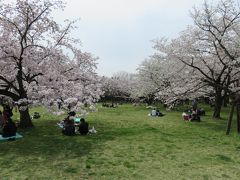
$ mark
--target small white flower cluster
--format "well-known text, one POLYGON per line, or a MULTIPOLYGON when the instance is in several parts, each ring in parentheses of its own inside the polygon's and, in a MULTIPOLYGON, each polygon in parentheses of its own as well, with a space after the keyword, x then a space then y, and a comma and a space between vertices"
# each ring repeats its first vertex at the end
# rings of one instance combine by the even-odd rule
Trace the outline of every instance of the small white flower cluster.
POLYGON ((32 103, 32 101, 26 98, 22 98, 24 99, 19 99, 16 103, 15 101, 16 106, 17 104, 19 108, 19 111, 26 111, 30 103, 31 105, 32 103))
POLYGON ((90 111, 93 112, 97 112, 98 110, 95 105, 92 104, 89 108, 90 111))
POLYGON ((80 109, 79 113, 81 118, 82 117, 86 117, 89 113, 86 111, 88 110, 82 109, 80 109))
POLYGON ((78 99, 76 98, 69 98, 64 101, 66 104, 71 104, 79 102, 78 101, 78 99))
POLYGON ((32 103, 32 101, 28 99, 25 98, 21 99, 14 103, 20 106, 24 106, 25 105, 26 106, 32 103))
POLYGON ((26 111, 28 107, 29 106, 19 106, 19 111, 26 111))
POLYGON ((59 116, 65 114, 65 112, 63 111, 56 111, 58 112, 53 112, 53 114, 59 116))

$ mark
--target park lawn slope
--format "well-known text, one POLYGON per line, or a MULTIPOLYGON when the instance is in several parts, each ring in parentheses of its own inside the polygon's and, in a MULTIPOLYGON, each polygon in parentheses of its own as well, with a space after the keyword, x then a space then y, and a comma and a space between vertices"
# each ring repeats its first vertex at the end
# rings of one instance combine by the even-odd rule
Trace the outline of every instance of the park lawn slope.
MULTIPOLYGON (((130 105, 123 105, 116 108, 105 108, 99 107, 99 111, 91 114, 86 118, 90 125, 95 127, 98 132, 96 135, 67 137, 62 135, 60 130, 55 124, 65 116, 58 117, 50 114, 41 108, 30 110, 33 111, 41 111, 42 117, 38 120, 34 120, 35 128, 28 130, 18 130, 25 137, 16 141, 4 141, 0 142, 0 179, 110 179, 188 179, 238 179, 240 176, 240 137, 235 132, 230 134, 230 136, 225 136, 227 110, 222 111, 224 119, 216 121, 211 119, 211 112, 207 112, 206 116, 202 117, 202 123, 192 123, 182 121, 181 115, 180 111, 167 112, 163 111, 166 115, 163 117, 156 118, 147 116, 150 111, 143 106, 134 107, 130 105)), ((18 115, 15 115, 16 120, 18 115)))

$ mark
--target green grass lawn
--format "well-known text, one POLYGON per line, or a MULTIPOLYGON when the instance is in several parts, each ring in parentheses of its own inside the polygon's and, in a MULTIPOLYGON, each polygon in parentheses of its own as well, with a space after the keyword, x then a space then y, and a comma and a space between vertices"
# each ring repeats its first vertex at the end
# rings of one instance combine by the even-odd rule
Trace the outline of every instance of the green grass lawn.
MULTIPOLYGON (((211 120, 211 110, 207 108, 207 114, 203 117, 201 123, 182 122, 181 111, 167 112, 163 111, 167 115, 158 118, 148 117, 149 110, 142 106, 138 107, 133 107, 130 105, 124 105, 117 108, 104 108, 100 107, 98 112, 92 113, 86 118, 89 123, 94 126, 98 132, 96 135, 67 137, 62 135, 60 129, 55 125, 59 120, 64 118, 51 115, 42 109, 32 109, 31 111, 40 111, 42 115, 41 119, 34 121, 35 128, 28 130, 18 130, 25 137, 15 141, 0 141, 0 179, 34 179, 97 179, 117 180, 140 179, 158 180, 161 179, 201 179, 205 180, 210 179, 239 179, 240 175, 240 136, 236 134, 234 126, 230 135, 225 135, 227 113, 227 109, 223 109, 223 120, 211 120)), ((15 120, 19 115, 14 115, 15 120)))

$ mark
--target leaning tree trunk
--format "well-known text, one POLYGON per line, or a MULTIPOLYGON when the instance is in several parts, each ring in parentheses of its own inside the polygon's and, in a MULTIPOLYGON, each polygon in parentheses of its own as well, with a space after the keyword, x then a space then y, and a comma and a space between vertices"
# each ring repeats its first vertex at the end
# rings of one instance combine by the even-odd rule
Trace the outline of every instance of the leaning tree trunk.
POLYGON ((226 135, 229 135, 231 128, 233 115, 235 106, 235 103, 232 103, 231 110, 229 115, 228 122, 227 126, 226 135))
POLYGON ((240 133, 240 99, 238 96, 236 104, 237 114, 237 132, 240 133))
POLYGON ((33 127, 33 124, 29 113, 29 109, 28 108, 25 110, 19 110, 20 114, 20 122, 19 127, 24 128, 29 128, 33 127))
POLYGON ((221 95, 221 92, 218 92, 215 98, 215 104, 214 109, 213 118, 218 119, 220 119, 220 115, 223 101, 223 99, 221 95))

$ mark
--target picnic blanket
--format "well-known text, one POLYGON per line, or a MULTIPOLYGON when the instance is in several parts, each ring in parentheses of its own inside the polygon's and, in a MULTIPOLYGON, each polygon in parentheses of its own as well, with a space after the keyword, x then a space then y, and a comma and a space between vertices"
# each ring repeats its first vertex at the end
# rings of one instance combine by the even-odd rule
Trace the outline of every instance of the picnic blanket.
POLYGON ((16 133, 16 136, 6 137, 2 137, 1 133, 0 136, 0 141, 3 140, 16 139, 24 137, 18 133, 16 133))

